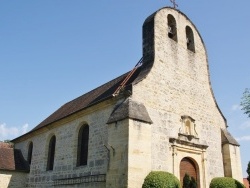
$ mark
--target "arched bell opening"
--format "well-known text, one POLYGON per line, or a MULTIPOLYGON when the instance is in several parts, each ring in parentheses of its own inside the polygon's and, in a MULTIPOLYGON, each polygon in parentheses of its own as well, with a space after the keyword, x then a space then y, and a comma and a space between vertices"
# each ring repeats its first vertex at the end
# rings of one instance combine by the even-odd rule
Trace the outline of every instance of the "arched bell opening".
POLYGON ((192 29, 188 26, 186 26, 186 37, 187 49, 193 52, 195 52, 195 48, 194 35, 192 29))
POLYGON ((177 37, 177 30, 176 21, 174 17, 170 14, 169 14, 167 18, 168 22, 168 37, 177 42, 178 38, 177 37))

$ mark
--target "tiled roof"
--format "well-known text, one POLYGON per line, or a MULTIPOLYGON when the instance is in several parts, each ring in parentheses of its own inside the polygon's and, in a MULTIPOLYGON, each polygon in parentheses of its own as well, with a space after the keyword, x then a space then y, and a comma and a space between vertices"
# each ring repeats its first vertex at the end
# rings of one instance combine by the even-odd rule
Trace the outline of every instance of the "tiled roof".
POLYGON ((135 71, 132 75, 130 75, 131 71, 124 74, 118 77, 87 93, 67 103, 62 106, 43 121, 33 129, 29 132, 11 141, 14 142, 18 140, 18 139, 35 131, 46 126, 49 126, 50 124, 69 116, 80 111, 89 107, 112 97, 119 89, 122 84, 122 88, 126 90, 131 90, 132 84, 132 83, 135 84, 139 82, 145 78, 151 69, 153 64, 153 61, 149 63, 142 62, 142 60, 140 60, 141 65, 137 67, 135 71), (124 85, 124 80, 126 80, 126 81, 124 85))
POLYGON ((28 162, 24 159, 22 154, 20 150, 16 149, 14 149, 12 145, 8 143, 6 143, 0 142, 0 169, 3 170, 20 171, 29 171, 29 166, 28 162))
MULTIPOLYGON (((64 118, 84 109, 85 109, 91 106, 107 99, 111 97, 113 97, 114 92, 118 89, 121 83, 126 79, 130 72, 128 72, 114 79, 95 89, 71 101, 67 103, 62 106, 43 121, 37 126, 29 132, 24 135, 26 135, 43 127, 48 126, 48 125, 64 118)), ((141 67, 138 67, 131 77, 130 76, 128 80, 124 86, 125 89, 128 89, 131 84, 138 76, 141 71, 141 67)), ((15 142, 19 137, 11 141, 15 142)))
POLYGON ((124 78, 126 77, 127 73, 95 89, 71 101, 67 103, 62 106, 32 130, 33 131, 52 123, 66 117, 83 109, 99 102, 107 98, 112 95, 115 90, 119 85, 124 78))
MULTIPOLYGON (((122 75, 91 91, 69 102, 65 104, 56 111, 37 126, 31 131, 33 131, 59 120, 77 112, 100 102, 110 97, 112 97, 112 95, 116 90, 129 73, 130 72, 127 73, 122 75)), ((138 76, 139 68, 135 73, 130 79, 125 86, 128 86, 136 77, 137 74, 138 76)))
POLYGON ((107 122, 108 124, 122 120, 128 118, 144 122, 152 124, 152 122, 151 118, 150 118, 145 106, 141 103, 134 101, 130 98, 127 98, 124 102, 118 105, 114 110, 109 118, 108 122, 107 122))
POLYGON ((220 129, 223 131, 221 132, 222 138, 222 144, 228 144, 228 143, 233 145, 240 146, 239 144, 229 132, 227 129, 220 129))
POLYGON ((246 188, 250 188, 249 182, 248 182, 247 178, 243 178, 243 184, 244 184, 246 188))

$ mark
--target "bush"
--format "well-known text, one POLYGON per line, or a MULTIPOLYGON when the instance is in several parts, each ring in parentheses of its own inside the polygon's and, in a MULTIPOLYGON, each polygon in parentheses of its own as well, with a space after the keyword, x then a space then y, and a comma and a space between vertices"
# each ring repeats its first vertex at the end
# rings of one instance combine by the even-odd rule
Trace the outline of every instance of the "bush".
POLYGON ((194 177, 190 177, 189 174, 186 173, 183 179, 183 184, 182 188, 197 188, 197 183, 194 177))
POLYGON ((153 171, 149 173, 145 179, 143 184, 142 187, 143 188, 180 188, 180 181, 172 174, 167 172, 159 171, 153 171))
POLYGON ((190 186, 191 179, 189 175, 186 173, 183 179, 183 188, 189 188, 190 186))
POLYGON ((190 188, 197 188, 197 183, 195 179, 193 178, 195 177, 191 177, 190 188))
POLYGON ((208 188, 245 188, 245 186, 243 184, 236 180, 232 178, 228 177, 216 177, 218 178, 213 178, 210 184, 210 187, 208 188))

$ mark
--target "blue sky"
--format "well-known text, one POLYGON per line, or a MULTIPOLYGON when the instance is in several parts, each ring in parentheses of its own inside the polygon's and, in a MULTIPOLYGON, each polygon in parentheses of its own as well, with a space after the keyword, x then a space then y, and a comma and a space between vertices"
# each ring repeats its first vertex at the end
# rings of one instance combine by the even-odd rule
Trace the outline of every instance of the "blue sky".
MULTIPOLYGON (((65 103, 102 84, 132 69, 142 55, 142 24, 147 17, 161 7, 172 5, 168 0, 122 0, 118 1, 112 0, 102 1, 98 0, 45 0, 41 1, 23 0, 13 0, 11 1, 0 1, 0 97, 0 140, 12 139, 28 131, 65 103)), ((249 35, 250 31, 250 1, 215 0, 203 1, 198 0, 188 1, 178 0, 178 8, 188 16, 198 28, 207 48, 212 87, 218 103, 228 122, 230 132, 241 143, 241 152, 243 171, 245 177, 247 164, 250 159, 250 119, 241 111, 239 106, 242 94, 245 88, 250 87, 250 39, 249 35)))

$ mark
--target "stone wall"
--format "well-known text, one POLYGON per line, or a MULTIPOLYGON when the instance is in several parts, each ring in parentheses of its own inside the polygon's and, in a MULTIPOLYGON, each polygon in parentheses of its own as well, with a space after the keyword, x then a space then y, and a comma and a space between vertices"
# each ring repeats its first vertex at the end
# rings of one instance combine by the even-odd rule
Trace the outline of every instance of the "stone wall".
POLYGON ((106 188, 126 188, 128 184, 128 146, 128 140, 129 132, 128 123, 128 119, 125 119, 108 125, 108 144, 107 146, 109 150, 110 157, 109 170, 107 176, 107 181, 106 188))
POLYGON ((151 169, 152 162, 151 159, 152 152, 151 148, 152 136, 151 124, 135 120, 130 120, 129 123, 129 140, 128 145, 129 143, 128 156, 128 188, 141 188, 144 181, 144 178, 150 173, 151 169))
POLYGON ((49 126, 49 127, 37 133, 35 133, 21 142, 15 144, 15 148, 21 149, 25 158, 27 158, 28 152, 28 146, 30 142, 33 142, 33 152, 30 173, 28 177, 28 187, 48 187, 53 186, 57 181, 59 187, 68 186, 72 180, 76 187, 81 186, 89 187, 105 187, 106 176, 108 165, 109 155, 108 157, 108 152, 104 145, 108 145, 108 132, 106 123, 113 109, 113 105, 106 102, 89 109, 85 111, 81 112, 49 126), (86 123, 89 125, 89 139, 88 162, 87 166, 76 166, 77 158, 77 153, 78 133, 81 126, 86 123), (56 144, 54 165, 54 169, 51 171, 46 171, 47 161, 49 140, 53 134, 56 136, 56 144), (105 174, 105 178, 99 183, 99 186, 95 183, 84 183, 79 186, 80 177, 86 177, 100 174, 105 174), (66 185, 62 185, 64 181, 66 185))
POLYGON ((231 146, 231 157, 232 169, 232 173, 233 171, 232 176, 233 178, 238 180, 239 182, 243 182, 243 177, 242 179, 243 175, 242 172, 241 159, 240 150, 239 146, 235 146, 231 145, 230 148, 231 146))
POLYGON ((236 179, 241 182, 242 182, 242 171, 241 162, 240 151, 239 147, 234 145, 228 144, 224 144, 223 147, 223 157, 225 176, 228 177, 232 177, 236 179))
MULTIPOLYGON (((141 102, 145 105, 153 122, 152 127, 152 170, 162 170, 172 172, 178 177, 179 160, 173 163, 172 158, 173 153, 171 144, 169 142, 169 137, 178 138, 178 133, 180 133, 181 123, 181 116, 187 115, 195 119, 195 127, 197 134, 197 144, 210 146, 205 150, 206 158, 196 158, 200 171, 207 178, 204 181, 205 186, 201 181, 201 188, 207 186, 213 177, 224 175, 221 149, 221 128, 225 128, 226 124, 223 116, 220 111, 214 98, 210 83, 208 66, 206 50, 202 40, 195 26, 189 21, 187 17, 175 10, 168 8, 164 8, 159 11, 146 22, 144 28, 148 29, 144 33, 143 40, 144 52, 143 56, 146 57, 144 63, 151 64, 153 59, 153 65, 151 70, 145 79, 133 86, 133 100, 141 102), (167 18, 167 14, 172 14, 176 18, 178 37, 177 42, 168 37, 167 18), (194 31, 195 53, 187 49, 185 27, 188 26, 194 31), (147 38, 154 38, 153 42, 147 38), (207 166, 205 170, 203 163, 207 166)), ((175 154, 184 157, 192 156, 187 151, 183 154, 178 152, 175 154)))
POLYGON ((0 187, 3 188, 10 188, 8 187, 15 188, 21 188, 26 187, 27 179, 27 173, 17 172, 12 171, 8 171, 0 170, 0 187))

